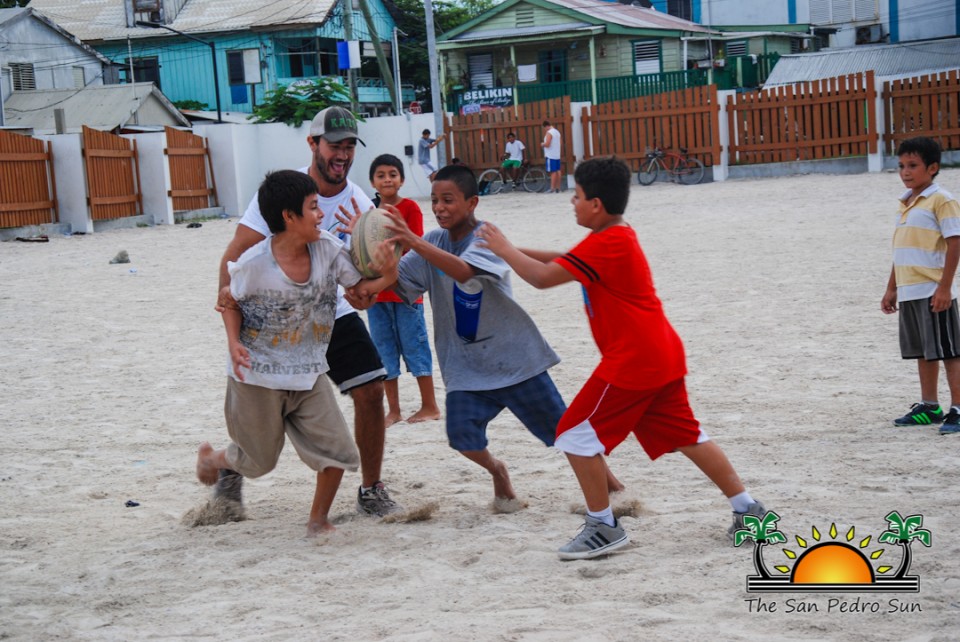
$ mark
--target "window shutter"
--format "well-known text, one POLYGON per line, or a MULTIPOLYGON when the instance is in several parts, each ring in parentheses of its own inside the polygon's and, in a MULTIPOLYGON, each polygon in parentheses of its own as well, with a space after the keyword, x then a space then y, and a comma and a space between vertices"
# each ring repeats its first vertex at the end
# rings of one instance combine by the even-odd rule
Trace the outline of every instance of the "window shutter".
POLYGON ((36 86, 33 63, 10 63, 13 82, 13 88, 15 91, 22 90, 35 90, 36 86))
POLYGON ((633 42, 635 74, 639 75, 655 73, 660 73, 660 40, 649 40, 633 42))

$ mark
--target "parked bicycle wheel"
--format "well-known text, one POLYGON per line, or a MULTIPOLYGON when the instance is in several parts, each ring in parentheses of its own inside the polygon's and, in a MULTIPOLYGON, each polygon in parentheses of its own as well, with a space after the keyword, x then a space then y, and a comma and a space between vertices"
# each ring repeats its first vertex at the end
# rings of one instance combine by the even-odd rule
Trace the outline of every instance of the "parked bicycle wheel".
POLYGON ((644 160, 638 173, 637 177, 640 184, 646 186, 650 185, 656 181, 659 170, 659 164, 656 158, 652 158, 650 159, 644 160))
POLYGON ((676 168, 675 172, 678 177, 680 182, 687 185, 691 185, 700 183, 704 175, 704 165, 699 159, 693 158, 688 158, 676 168))
POLYGON ((538 193, 544 191, 549 183, 547 175, 544 170, 537 168, 529 168, 524 174, 521 180, 522 186, 527 192, 538 193))
POLYGON ((499 171, 495 169, 489 169, 482 172, 478 180, 479 191, 481 196, 498 194, 503 188, 503 179, 499 171))

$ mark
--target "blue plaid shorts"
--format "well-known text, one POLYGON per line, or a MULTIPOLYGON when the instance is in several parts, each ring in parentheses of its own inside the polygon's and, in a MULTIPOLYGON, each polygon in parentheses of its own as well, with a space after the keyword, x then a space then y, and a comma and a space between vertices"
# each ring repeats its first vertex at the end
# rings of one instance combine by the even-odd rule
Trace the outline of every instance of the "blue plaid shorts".
POLYGON ((502 388, 488 391, 453 391, 446 394, 446 429, 450 446, 459 451, 483 450, 487 447, 486 426, 505 408, 510 410, 531 433, 547 446, 554 445, 557 426, 567 407, 548 373, 544 372, 522 382, 502 388))

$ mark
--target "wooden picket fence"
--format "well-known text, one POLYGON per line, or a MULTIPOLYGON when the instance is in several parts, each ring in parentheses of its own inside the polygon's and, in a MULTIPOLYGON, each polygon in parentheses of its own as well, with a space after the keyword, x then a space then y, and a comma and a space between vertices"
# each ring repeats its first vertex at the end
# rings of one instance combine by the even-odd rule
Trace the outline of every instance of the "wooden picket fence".
POLYGON ((47 142, 10 132, 0 131, 0 229, 58 222, 59 217, 51 145, 47 142))
POLYGON ((584 107, 581 117, 585 150, 584 157, 615 155, 637 169, 648 150, 658 146, 663 149, 686 148, 689 155, 700 159, 708 167, 718 162, 721 149, 719 139, 719 107, 717 85, 691 88, 592 106, 592 114, 584 107))
POLYGON ((178 130, 168 126, 165 130, 167 145, 163 152, 168 156, 171 184, 168 194, 172 199, 174 211, 184 211, 209 208, 217 205, 216 185, 209 150, 205 138, 185 131, 178 130))
POLYGON ((88 203, 92 220, 114 219, 132 216, 143 213, 140 185, 139 164, 136 141, 126 139, 116 135, 82 126, 83 149, 87 178, 88 203))
POLYGON ((523 104, 516 107, 501 108, 468 115, 454 115, 445 125, 445 132, 448 136, 446 149, 448 160, 454 155, 478 174, 486 169, 500 166, 508 132, 514 132, 519 140, 525 144, 525 158, 534 166, 545 166, 545 158, 541 144, 544 134, 542 124, 546 119, 561 133, 561 174, 573 173, 575 159, 572 140, 571 96, 564 97, 523 104))
POLYGON ((884 153, 894 155, 900 142, 906 139, 918 136, 924 136, 936 139, 943 150, 960 150, 960 68, 945 72, 886 82, 882 93, 885 109, 886 131, 883 137, 884 153))
POLYGON ((729 96, 726 104, 730 137, 729 154, 730 164, 771 163, 860 156, 877 152, 878 135, 876 119, 868 116, 873 113, 876 96, 873 71, 868 72, 729 96))

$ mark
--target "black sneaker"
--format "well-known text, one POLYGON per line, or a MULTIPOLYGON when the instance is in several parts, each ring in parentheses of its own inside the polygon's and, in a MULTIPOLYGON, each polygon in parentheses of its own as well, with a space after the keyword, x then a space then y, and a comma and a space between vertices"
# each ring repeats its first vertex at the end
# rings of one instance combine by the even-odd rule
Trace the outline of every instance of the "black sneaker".
POLYGON ((939 434, 943 435, 960 433, 960 413, 955 408, 951 407, 939 430, 939 434))
POLYGON ((935 406, 924 403, 916 403, 911 406, 910 411, 903 416, 893 420, 894 425, 899 426, 911 426, 939 424, 943 422, 945 416, 943 410, 939 405, 935 406))
POLYGON ((358 513, 382 517, 403 510, 402 507, 391 499, 385 486, 382 482, 378 481, 369 489, 364 491, 361 486, 358 490, 357 509, 358 513))
POLYGON ((242 485, 243 477, 238 472, 228 469, 219 469, 219 478, 215 486, 214 495, 215 499, 223 499, 239 503, 242 503, 242 485))

